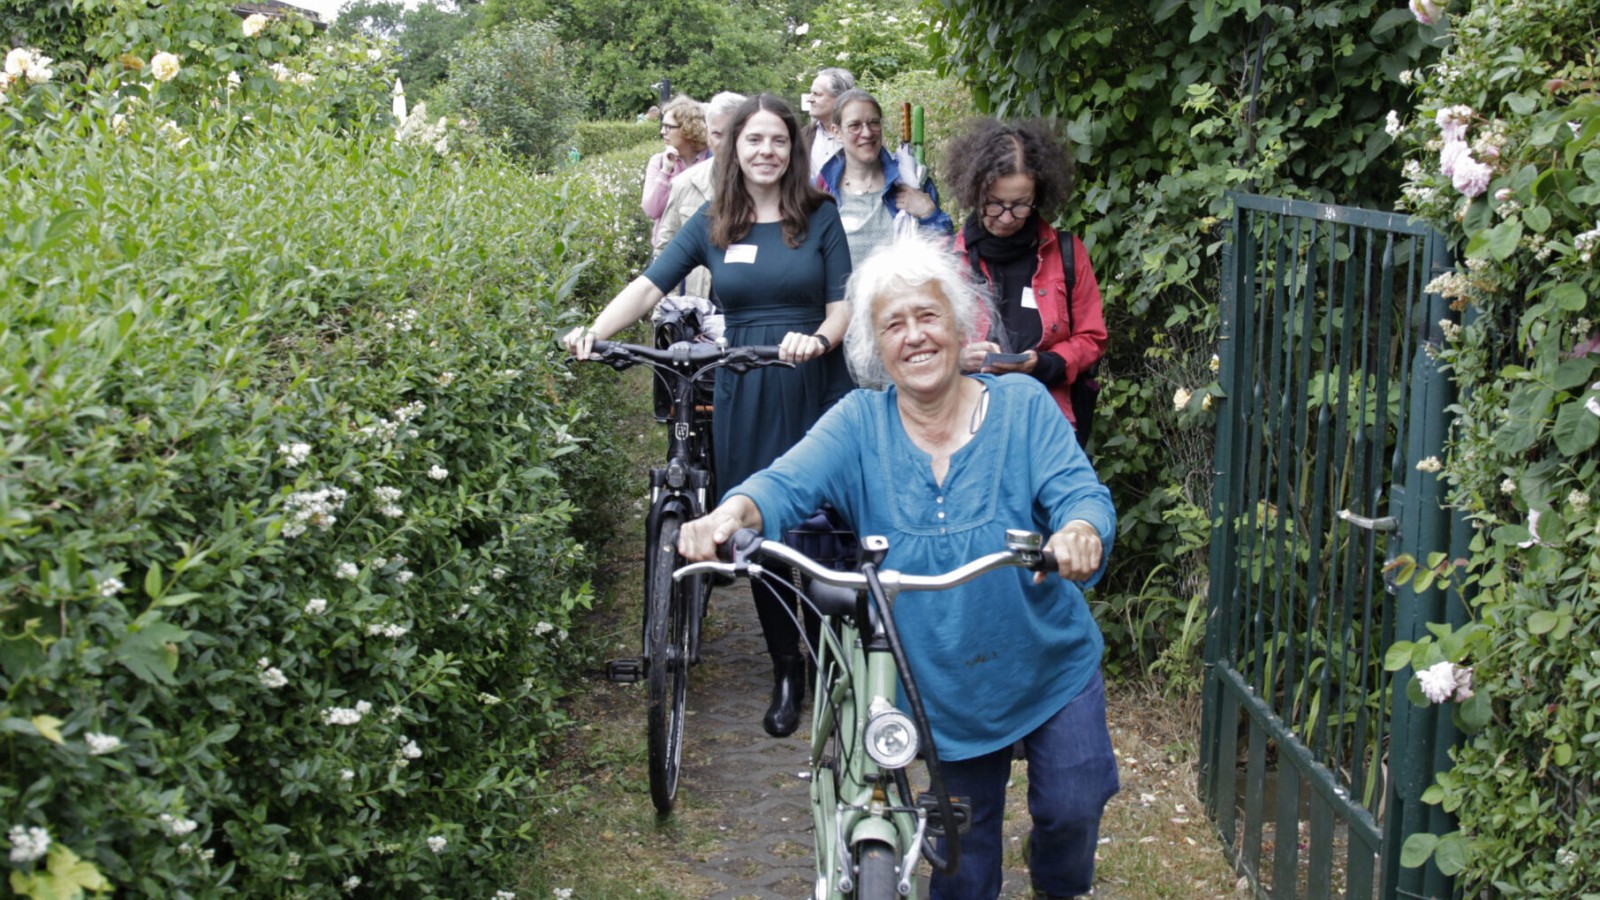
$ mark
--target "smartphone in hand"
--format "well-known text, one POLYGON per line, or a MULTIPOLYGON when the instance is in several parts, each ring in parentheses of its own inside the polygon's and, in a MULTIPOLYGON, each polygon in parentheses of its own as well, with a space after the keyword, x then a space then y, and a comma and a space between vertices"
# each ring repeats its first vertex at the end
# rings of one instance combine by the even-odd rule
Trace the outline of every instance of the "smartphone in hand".
POLYGON ((1004 353, 990 352, 985 355, 982 365, 987 368, 997 365, 1020 365, 1026 363, 1028 359, 1028 353, 1004 353))

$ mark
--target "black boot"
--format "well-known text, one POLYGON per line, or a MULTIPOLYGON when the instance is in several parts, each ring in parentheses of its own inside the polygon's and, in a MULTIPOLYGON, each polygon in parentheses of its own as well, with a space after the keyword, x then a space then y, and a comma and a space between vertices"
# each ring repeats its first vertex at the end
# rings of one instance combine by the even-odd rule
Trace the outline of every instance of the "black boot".
POLYGON ((799 725, 800 709, 804 694, 805 664, 801 656, 773 656, 774 682, 771 702, 763 720, 763 726, 767 733, 777 738, 791 735, 799 725))

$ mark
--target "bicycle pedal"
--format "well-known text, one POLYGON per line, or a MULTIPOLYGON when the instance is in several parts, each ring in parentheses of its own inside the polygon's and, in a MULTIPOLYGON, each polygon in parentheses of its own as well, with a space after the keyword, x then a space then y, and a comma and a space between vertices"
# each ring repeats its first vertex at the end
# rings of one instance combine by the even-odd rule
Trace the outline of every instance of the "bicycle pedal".
MULTIPOLYGON (((946 824, 943 820, 937 797, 929 791, 918 794, 917 806, 928 813, 928 834, 938 837, 944 837, 947 833, 946 824)), ((972 814, 970 800, 953 796, 949 798, 955 820, 955 834, 964 835, 970 831, 972 814)))
POLYGON ((616 683, 636 683, 642 680, 644 676, 644 666, 642 660, 635 658, 609 660, 606 665, 606 676, 609 681, 616 683))

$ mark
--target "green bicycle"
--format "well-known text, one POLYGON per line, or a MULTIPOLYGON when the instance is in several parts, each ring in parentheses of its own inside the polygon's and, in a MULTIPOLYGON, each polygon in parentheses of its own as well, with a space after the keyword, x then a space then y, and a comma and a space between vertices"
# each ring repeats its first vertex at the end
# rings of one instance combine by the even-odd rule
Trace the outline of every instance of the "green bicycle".
POLYGON ((971 806, 946 792, 920 695, 890 614, 895 596, 902 591, 933 591, 951 588, 1002 566, 1056 572, 1056 562, 1037 533, 1008 529, 1003 549, 940 575, 920 576, 879 568, 889 548, 886 538, 870 535, 860 540, 861 559, 855 571, 838 571, 789 546, 742 529, 723 550, 727 562, 697 562, 676 569, 675 579, 708 575, 779 579, 789 566, 800 571, 809 583, 792 586, 823 621, 813 650, 816 666, 809 772, 816 861, 815 900, 887 900, 916 896, 916 871, 922 859, 941 872, 953 872, 959 863, 959 835, 969 829, 971 806), (928 792, 913 793, 909 769, 919 757, 925 762, 928 792), (943 855, 937 852, 935 838, 946 837, 943 855), (903 686, 906 712, 897 704, 903 686))

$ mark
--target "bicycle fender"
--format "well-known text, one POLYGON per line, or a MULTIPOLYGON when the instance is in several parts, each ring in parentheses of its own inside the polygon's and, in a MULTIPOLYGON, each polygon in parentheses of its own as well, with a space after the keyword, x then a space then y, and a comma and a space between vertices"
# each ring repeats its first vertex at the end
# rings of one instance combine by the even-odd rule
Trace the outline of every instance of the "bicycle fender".
POLYGON ((894 849, 897 854, 902 852, 902 837, 891 818, 867 815, 860 818, 852 828, 848 841, 853 848, 866 841, 879 841, 894 849))

